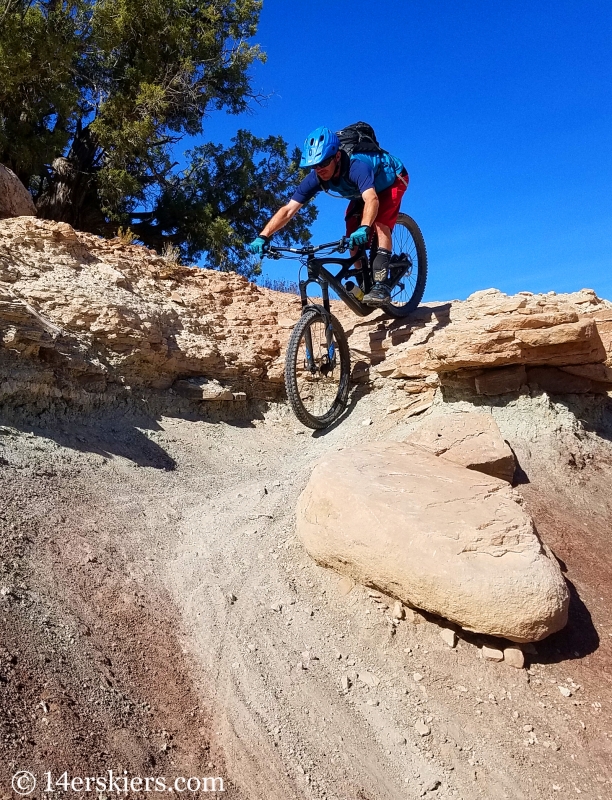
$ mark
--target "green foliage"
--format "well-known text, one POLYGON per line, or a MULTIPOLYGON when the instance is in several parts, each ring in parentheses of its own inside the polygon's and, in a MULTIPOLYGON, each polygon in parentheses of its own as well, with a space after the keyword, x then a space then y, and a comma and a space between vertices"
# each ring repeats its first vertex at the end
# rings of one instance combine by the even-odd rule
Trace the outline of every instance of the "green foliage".
MULTIPOLYGON (((206 116, 216 109, 236 113, 246 110, 254 97, 250 84, 249 67, 265 59, 258 46, 249 42, 256 31, 262 0, 95 0, 0 0, 0 162, 12 168, 34 192, 39 214, 103 235, 114 235, 119 227, 130 228, 143 243, 161 249, 165 241, 179 247, 183 259, 203 257, 209 266, 255 274, 258 267, 245 250, 244 243, 254 237, 300 175, 294 157, 289 157, 286 143, 276 136, 261 140, 242 130, 227 150, 209 143, 192 151, 189 168, 179 173, 172 155, 181 137, 201 135, 206 116)), ((313 209, 292 226, 284 236, 304 241, 313 209)))
POLYGON ((45 164, 61 153, 68 143, 74 127, 80 91, 75 78, 75 70, 79 55, 80 45, 77 27, 79 2, 59 4, 54 2, 29 3, 24 0, 0 0, 0 161, 13 169, 27 185, 32 176, 42 174, 45 164))
MULTIPOLYGON (((156 207, 150 215, 141 215, 141 224, 133 227, 139 236, 151 238, 149 230, 157 228, 166 232, 171 231, 172 240, 180 244, 183 259, 188 260, 205 251, 207 266, 216 266, 224 270, 236 270, 250 277, 261 272, 244 245, 259 232, 280 203, 288 200, 296 183, 303 177, 299 165, 299 149, 288 156, 287 145, 281 137, 259 138, 241 129, 228 149, 210 143, 196 148, 188 154, 191 163, 187 170, 173 179, 159 197, 156 207)), ((316 209, 309 205, 276 237, 285 244, 309 241, 308 227, 316 216, 316 209)))

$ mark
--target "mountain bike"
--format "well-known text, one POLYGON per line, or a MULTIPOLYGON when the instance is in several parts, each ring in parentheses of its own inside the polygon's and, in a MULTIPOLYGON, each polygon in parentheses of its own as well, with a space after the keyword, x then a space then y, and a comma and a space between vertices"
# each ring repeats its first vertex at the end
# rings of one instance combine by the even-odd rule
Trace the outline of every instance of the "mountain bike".
MULTIPOLYGON (((347 258, 333 257, 348 250, 348 238, 315 246, 296 248, 271 246, 266 255, 272 258, 297 258, 307 268, 307 279, 298 281, 303 312, 289 339, 285 363, 285 383, 288 399, 297 418, 306 426, 315 429, 325 429, 340 417, 348 403, 350 376, 350 356, 347 338, 340 323, 330 310, 329 287, 354 313, 364 317, 381 309, 366 305, 360 301, 374 284, 372 266, 378 249, 375 234, 368 251, 364 245, 347 258), (310 283, 319 284, 322 296, 322 304, 309 302, 306 289, 310 283), (340 270, 335 274, 326 269, 326 265, 340 266, 340 270)), ((423 236, 416 222, 409 215, 400 213, 393 231, 393 250, 386 283, 391 292, 391 298, 382 310, 394 318, 403 318, 416 309, 423 296, 427 277, 427 254, 423 236)))

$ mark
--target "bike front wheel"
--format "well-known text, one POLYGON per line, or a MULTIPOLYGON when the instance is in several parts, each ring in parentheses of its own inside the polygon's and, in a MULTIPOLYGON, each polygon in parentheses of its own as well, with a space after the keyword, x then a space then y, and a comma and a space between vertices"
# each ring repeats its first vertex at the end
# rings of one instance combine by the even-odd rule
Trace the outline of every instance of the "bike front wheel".
POLYGON ((392 262, 390 266, 391 298, 389 304, 384 306, 384 310, 391 316, 397 318, 405 317, 417 308, 423 296, 427 278, 427 253, 423 235, 416 221, 407 214, 399 213, 392 235, 393 251, 392 262))
POLYGON ((333 315, 325 316, 314 307, 305 311, 293 330, 288 345, 285 364, 285 383, 288 399, 297 418, 306 426, 315 429, 326 428, 338 419, 346 408, 348 401, 350 373, 350 355, 346 336, 339 322, 333 315))

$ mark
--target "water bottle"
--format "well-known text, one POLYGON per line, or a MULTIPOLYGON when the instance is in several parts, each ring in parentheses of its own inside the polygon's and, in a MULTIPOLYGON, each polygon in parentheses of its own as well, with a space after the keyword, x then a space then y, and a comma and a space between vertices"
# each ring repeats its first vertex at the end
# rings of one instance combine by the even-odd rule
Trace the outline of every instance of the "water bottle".
POLYGON ((352 281, 347 281, 345 285, 346 291, 350 293, 356 299, 360 301, 364 298, 364 293, 362 289, 356 284, 352 281))

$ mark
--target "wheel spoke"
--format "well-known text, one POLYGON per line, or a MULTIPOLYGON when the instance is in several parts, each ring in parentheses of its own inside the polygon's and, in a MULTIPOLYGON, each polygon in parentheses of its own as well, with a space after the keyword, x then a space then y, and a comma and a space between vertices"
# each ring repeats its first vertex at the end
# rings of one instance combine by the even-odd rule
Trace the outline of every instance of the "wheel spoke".
MULTIPOLYGON (((424 240, 416 223, 408 215, 400 214, 392 234, 392 251, 397 263, 410 262, 404 273, 391 288, 391 302, 385 307, 392 316, 403 316, 416 308, 423 295, 427 273, 427 258, 424 240)), ((393 276, 393 262, 390 269, 393 276)))
POLYGON ((337 396, 340 381, 341 367, 339 361, 337 344, 334 340, 335 353, 331 359, 328 351, 324 321, 320 317, 310 325, 308 329, 312 343, 312 352, 309 360, 308 355, 307 336, 302 337, 298 351, 296 366, 296 376, 299 394, 307 412, 315 417, 324 416, 333 406, 337 396))

